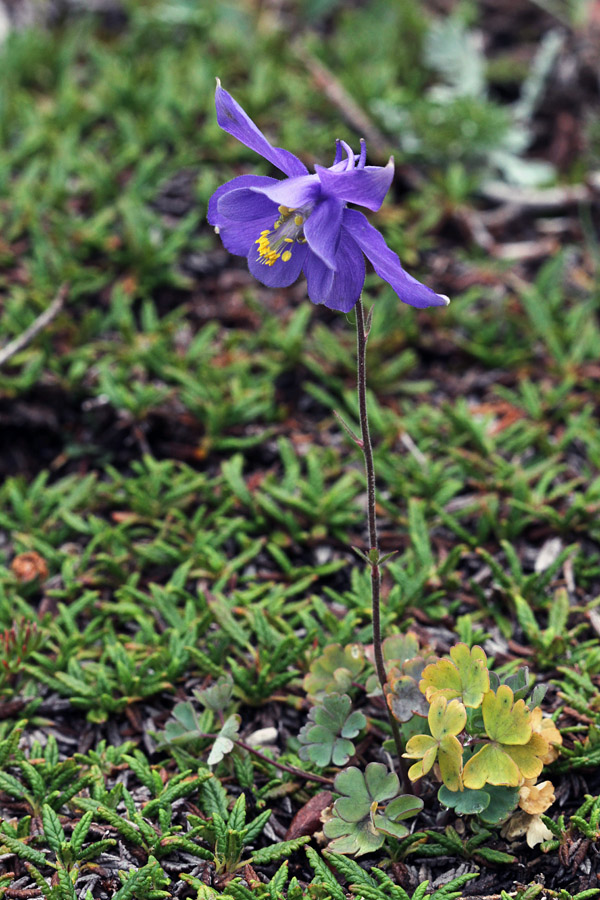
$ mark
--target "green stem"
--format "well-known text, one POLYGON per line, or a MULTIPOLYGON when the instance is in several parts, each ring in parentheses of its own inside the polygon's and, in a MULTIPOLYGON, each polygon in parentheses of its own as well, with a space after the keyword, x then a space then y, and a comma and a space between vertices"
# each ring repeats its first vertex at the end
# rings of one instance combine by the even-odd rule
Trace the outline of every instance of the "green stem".
MULTIPOLYGON (((369 550, 371 577, 373 639, 375 667, 385 700, 386 675, 382 648, 381 629, 381 600, 380 596, 381 576, 379 564, 379 546, 377 533, 375 472, 372 447, 368 422, 366 388, 366 351, 368 332, 365 327, 365 320, 362 299, 356 304, 357 332, 357 387, 361 433, 360 445, 364 455, 367 484, 367 509, 370 550, 369 550)), ((406 769, 402 755, 403 748, 398 724, 386 702, 386 709, 396 747, 400 775, 404 790, 412 793, 412 788, 406 773, 406 769)))

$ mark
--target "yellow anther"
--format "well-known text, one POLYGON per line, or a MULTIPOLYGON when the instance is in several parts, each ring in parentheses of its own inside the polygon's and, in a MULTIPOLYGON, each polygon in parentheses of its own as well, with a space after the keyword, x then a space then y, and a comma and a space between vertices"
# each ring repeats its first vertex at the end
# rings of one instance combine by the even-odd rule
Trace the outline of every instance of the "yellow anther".
POLYGON ((307 218, 299 213, 294 216, 295 210, 283 205, 278 207, 280 217, 274 222, 270 230, 266 229, 261 232, 259 238, 254 241, 258 248, 258 261, 264 265, 272 267, 279 258, 284 262, 288 262, 292 257, 291 248, 296 241, 305 243, 301 228, 307 218), (275 232, 283 226, 278 236, 275 232), (290 245, 288 250, 284 245, 290 245))

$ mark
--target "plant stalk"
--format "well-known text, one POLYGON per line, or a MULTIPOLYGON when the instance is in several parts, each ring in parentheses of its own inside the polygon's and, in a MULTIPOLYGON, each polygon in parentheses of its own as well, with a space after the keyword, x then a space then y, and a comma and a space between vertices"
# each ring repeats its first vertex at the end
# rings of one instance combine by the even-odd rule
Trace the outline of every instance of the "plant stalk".
POLYGON ((367 486, 367 511, 370 548, 369 552, 371 575, 373 641, 376 672, 382 689, 387 713, 397 751, 400 777, 404 791, 412 793, 412 787, 407 775, 402 753, 403 749, 399 726, 387 704, 385 692, 386 676, 382 647, 381 628, 381 575, 379 563, 379 547, 376 516, 376 492, 373 453, 368 421, 366 390, 366 349, 369 331, 365 327, 365 319, 362 298, 359 298, 356 308, 357 344, 357 388, 361 434, 361 447, 364 456, 367 486))

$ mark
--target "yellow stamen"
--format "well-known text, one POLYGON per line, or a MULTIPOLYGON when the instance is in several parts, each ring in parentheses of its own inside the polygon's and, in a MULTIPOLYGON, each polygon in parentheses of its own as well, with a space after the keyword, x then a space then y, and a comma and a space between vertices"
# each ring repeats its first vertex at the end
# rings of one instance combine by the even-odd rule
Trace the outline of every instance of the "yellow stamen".
POLYGON ((258 261, 270 267, 274 265, 276 261, 280 259, 284 262, 288 262, 292 257, 291 248, 297 242, 305 242, 302 232, 302 227, 307 217, 299 212, 295 215, 295 209, 282 205, 278 207, 279 217, 273 224, 271 230, 266 229, 261 232, 259 238, 255 240, 258 250, 258 261), (279 235, 275 233, 281 228, 279 235), (289 250, 284 246, 289 244, 289 250))

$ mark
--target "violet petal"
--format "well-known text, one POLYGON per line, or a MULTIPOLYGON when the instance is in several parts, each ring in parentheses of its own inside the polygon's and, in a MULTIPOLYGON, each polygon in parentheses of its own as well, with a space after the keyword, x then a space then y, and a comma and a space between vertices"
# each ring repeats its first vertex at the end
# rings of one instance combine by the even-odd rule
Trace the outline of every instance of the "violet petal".
POLYGON ((296 177, 308 173, 306 167, 295 155, 285 149, 273 147, 267 139, 231 95, 221 87, 218 78, 215 96, 215 100, 218 124, 222 129, 236 138, 242 143, 262 156, 290 177, 296 177))
POLYGON ((305 222, 304 229, 304 235, 312 252, 316 254, 330 269, 336 269, 336 253, 339 241, 342 218, 343 204, 335 198, 329 198, 320 202, 305 222))
POLYGON ((231 220, 240 221, 250 221, 271 215, 273 225, 279 216, 277 205, 265 196, 247 188, 242 187, 228 192, 218 200, 217 207, 219 215, 231 220))
POLYGON ((219 235, 225 248, 234 255, 245 256, 254 248, 256 251, 256 243, 261 231, 269 229, 272 224, 272 218, 270 215, 268 218, 260 219, 249 222, 236 222, 232 220, 223 220, 224 224, 219 225, 219 235))
POLYGON ((220 220, 223 217, 219 215, 218 208, 219 201, 228 193, 241 188, 256 187, 262 187, 277 183, 277 179, 265 176, 259 176, 247 174, 232 179, 219 187, 212 195, 209 201, 207 213, 207 219, 209 223, 214 226, 221 225, 220 220))
POLYGON ((346 229, 371 262, 377 274, 383 279, 388 282, 403 302, 418 308, 433 306, 446 306, 451 301, 444 295, 439 295, 405 272, 398 257, 387 245, 382 235, 371 225, 363 214, 356 210, 344 209, 342 232, 346 229))
POLYGON ((277 181, 272 185, 260 186, 250 189, 262 194, 278 205, 284 205, 293 210, 316 202, 320 193, 320 183, 317 175, 305 175, 295 178, 290 178, 277 181))
POLYGON ((291 258, 285 262, 279 257, 271 267, 258 259, 258 250, 250 249, 248 256, 248 266, 251 273, 262 284, 272 287, 286 287, 292 284, 300 274, 308 249, 306 244, 295 244, 291 250, 291 258))
POLYGON ((375 211, 379 209, 392 182, 394 170, 393 157, 385 167, 367 166, 342 172, 335 172, 331 170, 317 165, 315 168, 325 195, 336 198, 344 202, 354 203, 375 211))
POLYGON ((307 286, 309 297, 313 303, 320 303, 331 309, 346 312, 350 311, 359 299, 364 285, 365 272, 364 255, 349 233, 342 226, 336 258, 336 272, 329 269, 316 255, 309 253, 303 268, 307 278, 307 286))

